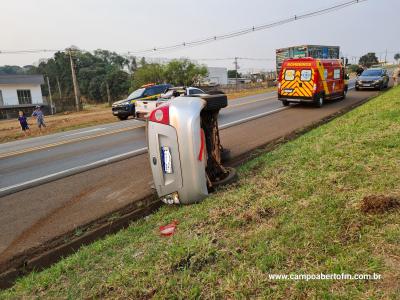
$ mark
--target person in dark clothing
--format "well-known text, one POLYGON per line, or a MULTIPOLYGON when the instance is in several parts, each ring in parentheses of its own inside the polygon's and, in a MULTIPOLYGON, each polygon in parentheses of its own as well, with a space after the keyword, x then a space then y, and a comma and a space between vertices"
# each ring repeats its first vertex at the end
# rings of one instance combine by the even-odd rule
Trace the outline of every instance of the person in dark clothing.
POLYGON ((357 76, 359 76, 363 73, 364 69, 362 66, 358 66, 357 70, 356 71, 357 76))
POLYGON ((24 114, 23 111, 19 111, 19 115, 18 120, 20 123, 21 128, 25 136, 27 136, 27 133, 30 133, 29 125, 28 124, 27 119, 24 114))

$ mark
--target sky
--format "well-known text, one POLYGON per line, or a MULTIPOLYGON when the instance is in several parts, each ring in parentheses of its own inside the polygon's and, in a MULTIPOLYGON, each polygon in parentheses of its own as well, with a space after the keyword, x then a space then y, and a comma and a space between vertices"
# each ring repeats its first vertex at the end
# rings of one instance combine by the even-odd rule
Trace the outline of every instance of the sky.
MULTIPOLYGON (((74 45, 84 50, 106 49, 120 53, 173 44, 226 33, 257 25, 269 23, 344 2, 346 0, 240 0, 63 0, 0 0, 0 51, 36 49, 62 49, 74 45)), ((270 70, 274 68, 275 49, 296 45, 311 44, 337 45, 341 47, 341 52, 352 61, 352 57, 358 57, 367 52, 376 52, 383 60, 387 49, 387 59, 393 61, 394 52, 400 52, 400 0, 368 0, 339 11, 299 21, 235 38, 171 52, 145 54, 149 57, 174 58, 230 58, 234 57, 261 58, 266 60, 238 60, 241 70, 261 69, 270 70)), ((42 58, 49 58, 52 53, 0 55, 0 65, 24 65, 36 63, 42 58)), ((198 61, 211 66, 222 66, 233 69, 233 59, 224 60, 198 61)))

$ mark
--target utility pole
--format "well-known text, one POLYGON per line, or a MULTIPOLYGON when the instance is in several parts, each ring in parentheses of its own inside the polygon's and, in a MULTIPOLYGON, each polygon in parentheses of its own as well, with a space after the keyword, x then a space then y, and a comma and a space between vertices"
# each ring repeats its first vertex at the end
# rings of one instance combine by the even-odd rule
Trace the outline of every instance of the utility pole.
POLYGON ((238 61, 238 57, 235 57, 234 66, 235 64, 235 76, 236 92, 238 89, 238 68, 239 70, 238 61))
POLYGON ((75 69, 72 57, 71 49, 68 49, 70 60, 72 76, 74 89, 75 98, 75 102, 76 110, 79 112, 81 110, 80 97, 80 93, 78 84, 75 72, 75 69))
POLYGON ((388 51, 386 48, 385 55, 385 66, 387 63, 387 55, 388 51))
POLYGON ((108 105, 111 106, 111 99, 109 87, 108 81, 106 81, 106 88, 108 101, 108 105))
POLYGON ((51 89, 49 81, 49 77, 47 75, 46 79, 47 77, 47 82, 49 95, 50 101, 50 111, 53 116, 53 105, 52 96, 51 89))
POLYGON ((62 98, 62 94, 60 84, 59 79, 60 78, 56 77, 57 86, 58 86, 59 95, 60 101, 62 98))

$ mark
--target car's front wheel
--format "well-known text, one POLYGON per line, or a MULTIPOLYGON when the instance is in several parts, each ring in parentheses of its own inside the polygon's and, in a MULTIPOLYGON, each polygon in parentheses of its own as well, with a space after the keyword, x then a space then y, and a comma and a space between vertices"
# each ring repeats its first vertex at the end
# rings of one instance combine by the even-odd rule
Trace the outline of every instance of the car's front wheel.
POLYGON ((128 116, 118 116, 119 120, 124 121, 122 120, 127 120, 128 118, 128 116))

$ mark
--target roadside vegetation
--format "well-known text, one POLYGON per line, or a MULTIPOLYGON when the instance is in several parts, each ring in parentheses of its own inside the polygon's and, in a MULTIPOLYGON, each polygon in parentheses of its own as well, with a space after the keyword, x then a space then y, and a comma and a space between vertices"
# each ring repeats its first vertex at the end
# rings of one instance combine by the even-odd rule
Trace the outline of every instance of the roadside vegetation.
POLYGON ((400 159, 400 86, 387 92, 343 116, 269 152, 263 154, 239 168, 240 181, 218 191, 200 204, 181 207, 162 207, 157 213, 132 224, 129 228, 85 247, 46 270, 21 278, 13 288, 0 293, 0 298, 8 299, 37 297, 41 298, 129 298, 134 299, 161 298, 202 298, 325 299, 337 298, 348 299, 397 298, 400 293, 400 159), (357 273, 368 274, 377 273, 382 276, 382 280, 338 280, 298 281, 269 279, 269 274, 305 274, 357 273), (179 222, 176 233, 168 238, 159 236, 158 227, 174 220, 179 222))

